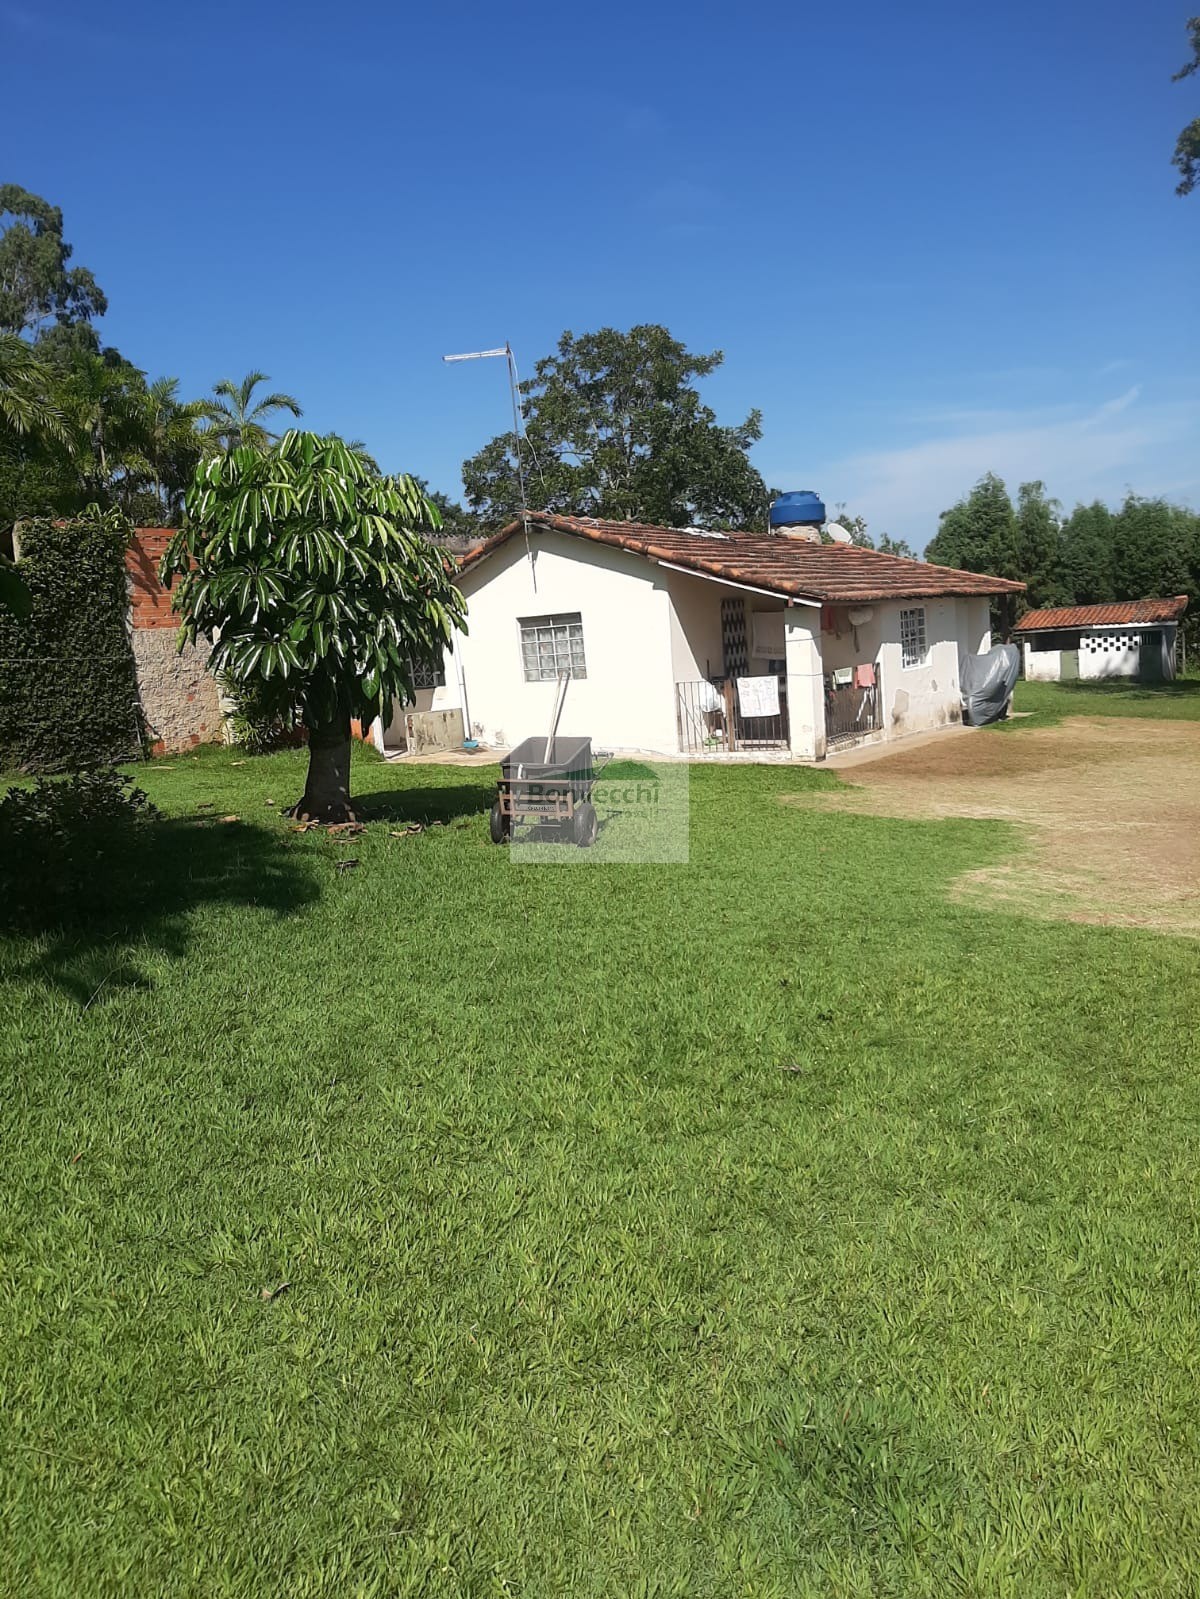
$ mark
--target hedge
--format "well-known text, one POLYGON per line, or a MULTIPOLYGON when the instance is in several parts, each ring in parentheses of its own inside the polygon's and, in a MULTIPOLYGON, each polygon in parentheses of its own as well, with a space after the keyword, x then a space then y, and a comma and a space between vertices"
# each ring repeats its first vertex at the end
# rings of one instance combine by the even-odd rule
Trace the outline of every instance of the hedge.
POLYGON ((132 532, 131 523, 117 511, 103 512, 95 505, 65 523, 42 517, 19 524, 20 571, 32 597, 31 615, 18 619, 0 610, 0 768, 50 772, 82 768, 143 755, 145 742, 133 654, 127 629, 127 588, 125 554, 132 532))

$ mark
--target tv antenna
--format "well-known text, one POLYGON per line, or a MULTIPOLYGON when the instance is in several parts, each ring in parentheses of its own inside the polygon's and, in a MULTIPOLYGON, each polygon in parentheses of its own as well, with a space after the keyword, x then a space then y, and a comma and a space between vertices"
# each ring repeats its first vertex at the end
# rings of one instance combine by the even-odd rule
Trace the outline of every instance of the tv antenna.
POLYGON ((523 415, 519 397, 519 382, 515 359, 510 345, 507 341, 503 347, 464 353, 442 355, 443 363, 453 363, 481 359, 504 358, 507 364, 513 417, 513 430, 517 476, 522 517, 527 516, 528 508, 525 474, 521 448, 521 442, 524 434, 523 415))

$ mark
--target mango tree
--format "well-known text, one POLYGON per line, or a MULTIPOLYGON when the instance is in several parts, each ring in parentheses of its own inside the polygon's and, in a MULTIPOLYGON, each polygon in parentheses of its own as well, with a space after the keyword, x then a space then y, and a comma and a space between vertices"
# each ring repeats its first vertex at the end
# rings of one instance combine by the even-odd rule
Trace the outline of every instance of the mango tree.
POLYGON ((440 516, 409 475, 382 477, 340 439, 292 430, 269 452, 244 446, 200 462, 185 501, 186 523, 169 545, 160 569, 164 584, 179 579, 172 602, 182 618, 180 645, 203 636, 214 640, 208 665, 237 682, 254 682, 268 708, 298 705, 308 732, 309 766, 304 794, 292 814, 328 823, 354 819, 349 793, 351 718, 390 720, 393 701, 412 699, 414 666, 437 664, 455 629, 463 626, 464 606, 445 553, 421 532, 438 528, 440 516))

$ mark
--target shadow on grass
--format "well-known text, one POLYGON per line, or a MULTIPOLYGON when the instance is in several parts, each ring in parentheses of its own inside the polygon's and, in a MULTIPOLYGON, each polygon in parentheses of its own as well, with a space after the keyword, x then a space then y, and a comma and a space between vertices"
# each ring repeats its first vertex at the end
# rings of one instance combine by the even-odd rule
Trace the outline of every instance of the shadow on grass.
POLYGON ((352 801, 356 815, 364 822, 452 821, 465 816, 477 816, 488 811, 497 796, 495 778, 452 786, 416 786, 354 795, 352 801))
POLYGON ((84 1005, 101 1002, 124 990, 151 987, 132 959, 134 948, 143 947, 176 959, 186 955, 191 939, 190 914, 206 905, 259 908, 283 916, 314 903, 320 892, 309 865, 273 834, 238 823, 155 818, 141 822, 131 834, 115 840, 100 839, 81 870, 68 879, 47 874, 42 882, 0 845, 0 977, 51 983, 84 1005))

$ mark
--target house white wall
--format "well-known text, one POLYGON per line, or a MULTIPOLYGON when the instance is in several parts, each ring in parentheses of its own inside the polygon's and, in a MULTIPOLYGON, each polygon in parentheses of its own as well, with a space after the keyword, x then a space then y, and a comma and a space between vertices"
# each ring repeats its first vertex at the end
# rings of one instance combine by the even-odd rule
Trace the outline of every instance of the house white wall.
POLYGON ((570 680, 560 729, 565 733, 590 735, 598 747, 674 753, 678 745, 674 690, 673 633, 666 572, 627 551, 547 530, 530 530, 528 554, 525 537, 519 534, 460 577, 468 611, 468 633, 456 641, 457 660, 447 661, 447 687, 436 694, 433 703, 461 704, 456 672, 460 664, 465 678, 471 732, 498 747, 511 747, 526 737, 549 731, 557 684, 524 681, 519 619, 578 612, 582 620, 586 677, 570 680))
POLYGON ((736 592, 710 580, 667 568, 661 570, 670 600, 671 655, 673 678, 676 683, 696 682, 723 674, 723 643, 721 621, 721 600, 724 593, 736 592))
POLYGON ((1058 681, 1061 675, 1061 650, 1035 650, 1027 640, 1022 644, 1024 677, 1029 681, 1058 681))
POLYGON ((1137 678, 1141 675, 1142 657, 1141 639, 1148 632, 1160 634, 1160 666, 1154 675, 1170 681, 1175 674, 1176 624, 1166 623, 1141 628, 1126 626, 1099 627, 1081 630, 1079 650, 1067 652, 1056 649, 1034 649, 1029 641, 1023 643, 1024 676, 1031 681, 1060 681, 1063 675, 1062 666, 1064 653, 1078 654, 1078 679, 1094 681, 1116 678, 1137 678))
POLYGON ((959 660, 966 653, 981 653, 991 648, 990 609, 987 598, 945 598, 866 602, 860 607, 840 606, 826 607, 826 620, 834 623, 820 634, 825 672, 867 663, 878 665, 885 739, 951 725, 962 721, 959 660), (924 608, 927 655, 921 666, 904 666, 900 629, 900 610, 924 608), (849 621, 850 610, 870 610, 870 618, 855 625, 849 621))
MULTIPOLYGON (((878 662, 884 739, 960 722, 959 656, 991 647, 987 598, 873 602, 869 619, 853 627, 847 606, 793 605, 659 565, 620 549, 544 529, 517 536, 461 575, 470 629, 446 660, 446 686, 419 695, 420 709, 462 707, 461 683, 465 678, 468 732, 501 749, 548 730, 557 685, 525 682, 519 620, 577 612, 581 616, 587 676, 570 682, 561 727, 565 733, 590 735, 599 747, 678 753, 679 743, 675 685, 717 676, 725 672, 720 601, 730 592, 745 596, 749 623, 754 610, 782 610, 791 752, 799 759, 819 759, 825 754, 824 677, 836 667, 878 662), (918 667, 902 665, 900 610, 920 607, 925 611, 927 657, 918 667)), ((766 662, 754 659, 750 670, 766 671, 766 662)))

